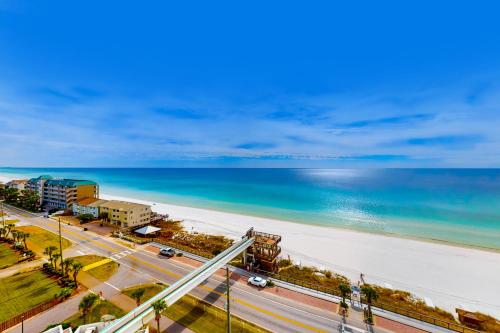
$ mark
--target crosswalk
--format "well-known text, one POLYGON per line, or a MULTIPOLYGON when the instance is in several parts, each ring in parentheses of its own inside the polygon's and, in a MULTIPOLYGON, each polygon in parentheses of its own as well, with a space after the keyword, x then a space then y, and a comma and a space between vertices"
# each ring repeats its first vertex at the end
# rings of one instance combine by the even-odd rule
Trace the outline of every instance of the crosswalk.
POLYGON ((135 250, 124 250, 124 251, 117 253, 114 254, 109 257, 112 259, 117 260, 127 256, 137 251, 135 250))

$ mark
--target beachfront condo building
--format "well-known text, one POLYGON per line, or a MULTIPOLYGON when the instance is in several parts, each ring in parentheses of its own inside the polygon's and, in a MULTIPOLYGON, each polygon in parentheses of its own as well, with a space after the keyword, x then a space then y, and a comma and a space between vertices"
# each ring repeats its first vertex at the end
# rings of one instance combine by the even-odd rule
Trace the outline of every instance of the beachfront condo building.
POLYGON ((61 179, 55 179, 47 175, 36 178, 29 179, 27 188, 34 191, 39 195, 41 205, 47 209, 59 209, 63 210, 70 209, 74 203, 85 198, 98 198, 99 194, 99 188, 96 182, 85 180, 61 179))
POLYGON ((100 214, 107 214, 107 221, 114 225, 125 228, 138 226, 150 223, 152 214, 151 207, 147 205, 129 202, 113 200, 111 200, 99 205, 99 210, 100 214))
POLYGON ((42 205, 46 206, 49 208, 70 209, 73 203, 85 198, 98 198, 98 186, 96 182, 85 180, 57 179, 46 180, 43 193, 43 200, 42 205))
POLYGON ((19 191, 21 191, 25 189, 26 188, 27 180, 11 180, 5 184, 5 187, 9 188, 13 188, 19 191))
POLYGON ((99 216, 100 211, 99 210, 100 205, 108 202, 108 200, 101 199, 95 198, 85 198, 73 203, 72 208, 73 215, 78 216, 78 215, 89 214, 93 216, 96 220, 99 216))
POLYGON ((36 178, 32 178, 28 180, 26 185, 26 189, 36 192, 39 196, 40 200, 40 205, 42 204, 43 200, 44 185, 47 180, 52 179, 53 179, 51 176, 47 175, 42 175, 36 178))

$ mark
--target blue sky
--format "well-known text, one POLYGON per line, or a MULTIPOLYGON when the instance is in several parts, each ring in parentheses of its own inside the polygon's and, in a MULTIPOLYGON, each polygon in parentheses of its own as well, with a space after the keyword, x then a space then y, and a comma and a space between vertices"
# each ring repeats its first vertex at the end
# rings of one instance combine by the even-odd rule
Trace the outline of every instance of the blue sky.
POLYGON ((456 1, 304 1, 200 2, 188 1, 43 1, 0 0, 0 166, 141 166, 329 167, 500 167, 500 35, 499 4, 495 1, 468 2, 456 1))

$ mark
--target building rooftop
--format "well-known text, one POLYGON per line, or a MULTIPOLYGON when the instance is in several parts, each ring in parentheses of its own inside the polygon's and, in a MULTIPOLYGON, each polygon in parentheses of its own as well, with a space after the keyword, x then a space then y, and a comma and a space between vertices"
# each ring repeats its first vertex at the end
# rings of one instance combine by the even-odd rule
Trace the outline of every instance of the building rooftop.
POLYGON ((46 180, 53 179, 53 177, 49 175, 41 175, 41 176, 34 178, 32 178, 28 181, 31 182, 36 182, 40 180, 46 180))
POLYGON ((161 228, 156 227, 148 225, 148 226, 143 227, 136 230, 133 232, 140 234, 145 235, 149 234, 154 233, 161 230, 161 228))
POLYGON ((109 201, 107 200, 95 198, 85 198, 78 201, 77 202, 78 205, 92 207, 98 207, 103 204, 109 201))
POLYGON ((97 183, 93 181, 85 180, 64 179, 50 179, 46 181, 47 186, 48 185, 56 186, 73 187, 83 185, 97 185, 97 183))
POLYGON ((105 207, 109 209, 114 209, 125 210, 137 208, 151 208, 149 207, 151 206, 142 204, 130 202, 114 200, 110 200, 105 203, 100 205, 100 207, 105 207))
POLYGON ((25 179, 21 180, 12 180, 7 183, 8 184, 22 184, 27 182, 27 180, 23 180, 25 179))

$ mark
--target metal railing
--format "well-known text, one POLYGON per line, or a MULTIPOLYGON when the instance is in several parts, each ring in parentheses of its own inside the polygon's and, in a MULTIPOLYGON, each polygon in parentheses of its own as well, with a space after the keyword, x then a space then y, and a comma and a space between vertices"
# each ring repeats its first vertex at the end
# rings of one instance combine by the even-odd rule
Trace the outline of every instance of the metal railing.
MULTIPOLYGON (((375 301, 371 303, 373 307, 401 315, 407 317, 431 324, 437 326, 442 327, 454 331, 462 333, 480 333, 480 331, 464 326, 458 323, 449 321, 432 316, 427 314, 423 314, 414 310, 409 309, 404 307, 400 307, 393 305, 388 304, 381 302, 375 301)), ((362 302, 366 304, 366 300, 362 296, 362 302)))
MULTIPOLYGON (((480 333, 480 331, 464 326, 456 322, 449 321, 426 314, 404 307, 392 305, 377 301, 372 301, 372 307, 397 314, 414 319, 461 333, 480 333)), ((309 289, 329 294, 338 297, 342 297, 340 291, 333 288, 324 287, 317 284, 309 283, 299 279, 292 278, 278 274, 262 271, 260 272, 275 279, 303 287, 309 289)), ((361 297, 361 304, 367 304, 365 297, 361 297)))

